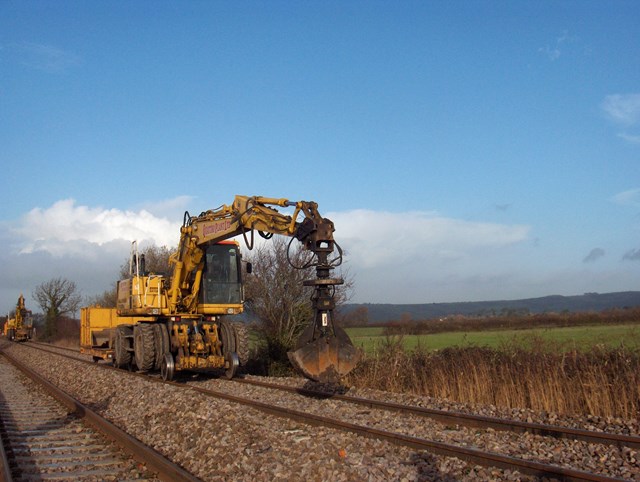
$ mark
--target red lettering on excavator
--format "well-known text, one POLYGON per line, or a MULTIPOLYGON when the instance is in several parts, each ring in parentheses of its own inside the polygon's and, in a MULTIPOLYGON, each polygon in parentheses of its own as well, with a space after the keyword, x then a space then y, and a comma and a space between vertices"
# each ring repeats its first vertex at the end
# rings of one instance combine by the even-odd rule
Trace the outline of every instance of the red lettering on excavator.
POLYGON ((224 221, 217 222, 203 227, 203 236, 207 236, 228 230, 231 226, 231 220, 222 220, 224 221))

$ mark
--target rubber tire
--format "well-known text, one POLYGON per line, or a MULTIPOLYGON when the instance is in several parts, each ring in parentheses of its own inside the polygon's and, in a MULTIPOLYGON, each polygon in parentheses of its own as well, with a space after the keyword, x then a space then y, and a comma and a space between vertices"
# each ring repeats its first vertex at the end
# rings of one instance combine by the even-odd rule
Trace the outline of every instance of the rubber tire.
POLYGON ((146 323, 138 323, 134 328, 134 351, 136 364, 139 370, 144 371, 149 371, 155 366, 155 361, 154 324, 146 323))
POLYGON ((170 353, 170 345, 168 329, 165 323, 158 322, 153 324, 154 343, 155 353, 155 361, 154 368, 157 370, 161 370, 164 358, 166 354, 170 353))
POLYGON ((232 327, 234 332, 235 340, 235 351, 239 359, 240 366, 245 366, 249 359, 249 341, 248 332, 247 328, 245 324, 241 322, 233 322, 232 327))
POLYGON ((114 352, 113 365, 119 368, 126 368, 131 364, 132 358, 130 343, 131 338, 127 337, 131 335, 132 330, 131 327, 121 325, 116 327, 116 330, 114 344, 114 352))
POLYGON ((224 357, 228 353, 236 351, 236 347, 234 331, 233 327, 231 323, 225 320, 220 320, 219 325, 219 338, 222 344, 221 350, 224 357))

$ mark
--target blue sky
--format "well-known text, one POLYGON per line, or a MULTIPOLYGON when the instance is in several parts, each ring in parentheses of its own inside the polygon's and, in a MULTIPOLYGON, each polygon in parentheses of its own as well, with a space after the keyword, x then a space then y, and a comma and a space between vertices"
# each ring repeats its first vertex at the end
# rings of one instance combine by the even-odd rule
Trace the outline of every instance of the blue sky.
POLYGON ((0 160, 2 167, 0 198, 0 310, 9 311, 22 291, 30 304, 35 285, 59 275, 76 281, 85 296, 110 288, 133 240, 175 245, 184 209, 194 213, 232 202, 235 193, 314 200, 336 226, 335 238, 347 250, 347 265, 355 284, 352 302, 418 303, 504 299, 640 289, 640 4, 634 1, 368 2, 154 2, 0 1, 0 160))

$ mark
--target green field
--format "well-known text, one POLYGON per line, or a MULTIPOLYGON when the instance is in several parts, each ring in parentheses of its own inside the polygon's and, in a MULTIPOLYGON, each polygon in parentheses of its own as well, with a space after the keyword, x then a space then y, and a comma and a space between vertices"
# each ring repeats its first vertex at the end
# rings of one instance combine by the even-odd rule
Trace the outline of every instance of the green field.
MULTIPOLYGON (((621 324, 619 325, 604 325, 515 330, 496 330, 461 332, 450 332, 422 335, 404 335, 401 340, 406 350, 412 350, 418 347, 428 350, 435 350, 455 346, 484 346, 496 349, 506 346, 519 346, 529 349, 534 345, 538 345, 541 341, 553 349, 565 350, 587 350, 596 345, 614 348, 623 345, 632 350, 640 350, 640 324, 621 324)), ((382 327, 359 327, 345 329, 356 347, 363 348, 365 352, 371 353, 387 341, 382 327)), ((392 337, 397 341, 400 337, 392 337)))

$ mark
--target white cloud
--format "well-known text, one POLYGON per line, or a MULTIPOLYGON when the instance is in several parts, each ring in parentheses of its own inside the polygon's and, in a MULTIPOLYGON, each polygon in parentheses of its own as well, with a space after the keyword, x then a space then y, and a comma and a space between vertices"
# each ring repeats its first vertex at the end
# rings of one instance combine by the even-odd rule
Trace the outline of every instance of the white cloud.
POLYGON ((421 212, 406 212, 402 213, 378 212, 367 210, 356 210, 345 212, 328 214, 336 226, 335 239, 346 249, 353 264, 368 268, 394 265, 428 259, 432 262, 449 262, 453 260, 470 259, 476 257, 479 251, 495 249, 524 241, 528 238, 530 227, 522 225, 503 225, 491 223, 471 222, 443 217, 431 213, 421 212))
POLYGON ((34 208, 23 217, 12 231, 19 238, 15 240, 20 247, 20 253, 31 253, 37 251, 45 251, 57 256, 73 254, 81 257, 92 251, 86 248, 87 244, 100 246, 115 240, 153 240, 156 244, 169 246, 176 245, 178 240, 180 221, 155 216, 146 210, 135 211, 124 211, 116 209, 93 208, 77 205, 73 199, 60 200, 47 208, 34 208))
POLYGON ((561 54, 561 50, 557 47, 551 47, 548 45, 546 46, 537 50, 542 53, 552 62, 560 58, 561 54))
POLYGON ((548 44, 543 47, 538 49, 538 51, 545 55, 549 60, 553 62, 559 59, 562 54, 564 49, 566 49, 569 44, 573 44, 579 40, 578 38, 569 34, 568 31, 564 31, 559 37, 557 37, 552 45, 548 44))
MULTIPOLYGON (((541 266, 539 250, 532 246, 531 226, 465 221, 427 212, 380 212, 368 210, 325 213, 336 225, 335 239, 346 251, 346 267, 355 280, 354 302, 418 303, 444 301, 468 301, 499 298, 508 299, 556 294, 576 294, 585 291, 613 291, 627 287, 637 274, 614 277, 598 271, 574 271, 558 278, 541 266)), ((12 309, 21 291, 33 306, 31 293, 38 284, 58 276, 75 281, 85 296, 98 294, 112 287, 117 278, 120 266, 128 259, 130 243, 134 239, 172 246, 177 244, 182 217, 170 220, 144 209, 128 210, 83 206, 68 198, 48 207, 32 209, 12 226, 0 225, 0 239, 11 248, 0 251, 0 264, 3 268, 3 276, 0 280, 0 310, 12 309)), ((640 189, 617 194, 618 202, 631 202, 640 198, 640 189)), ((156 203, 168 206, 180 205, 184 200, 176 199, 156 203)), ((263 241, 256 235, 256 242, 263 241)))
POLYGON ((187 206, 193 201, 194 197, 187 195, 182 195, 171 199, 148 202, 143 204, 140 208, 141 209, 149 212, 156 216, 165 217, 169 219, 182 219, 184 213, 187 209, 187 206))
POLYGON ((640 135, 632 135, 624 132, 622 133, 618 133, 617 136, 630 143, 635 144, 640 144, 640 135))
POLYGON ((640 187, 635 189, 627 190, 616 194, 611 198, 613 202, 625 206, 640 207, 640 187))
POLYGON ((634 94, 617 94, 607 95, 601 105, 604 111, 610 119, 617 123, 630 126, 636 124, 640 119, 640 94, 632 93, 634 94))
MULTIPOLYGON (((406 296, 417 298, 415 291, 421 289, 420 283, 442 283, 443 279, 478 277, 488 270, 486 277, 504 269, 495 260, 506 247, 527 241, 530 228, 526 226, 471 222, 443 217, 434 213, 420 212, 396 213, 358 210, 325 214, 336 224, 335 238, 347 252, 348 268, 355 275, 364 301, 375 301, 381 292, 387 292, 386 301, 406 302, 406 296), (387 289, 390 278, 396 279, 394 289, 387 289), (404 285, 414 279, 414 286, 404 285)), ((20 291, 30 293, 38 284, 58 275, 76 281, 85 295, 97 294, 111 287, 115 281, 119 269, 129 255, 130 242, 148 240, 158 245, 176 246, 182 218, 169 220, 142 209, 136 211, 78 205, 73 199, 65 199, 45 208, 35 208, 20 218, 16 224, 0 234, 4 241, 15 249, 0 254, 5 276, 0 284, 0 300, 10 308, 20 291)), ((189 200, 183 197, 155 203, 156 206, 181 206, 189 200)))
MULTIPOLYGON (((173 246, 177 245, 182 216, 170 219, 155 215, 145 209, 133 210, 123 210, 78 205, 73 199, 60 200, 47 208, 34 208, 14 223, 0 223, 0 238, 8 249, 0 251, 0 265, 3 269, 3 275, 0 279, 0 309, 12 309, 20 292, 24 294, 31 309, 38 309, 31 297, 32 290, 41 283, 55 277, 63 277, 76 282, 82 295, 91 296, 111 288, 117 279, 120 267, 129 257, 131 241, 138 240, 140 244, 151 244, 173 246)), ((183 197, 157 202, 157 206, 179 206, 189 200, 183 197)))
POLYGON ((9 50, 18 54, 21 63, 25 66, 50 73, 62 73, 72 66, 80 63, 80 58, 74 54, 52 45, 25 42, 18 44, 8 44, 9 50))
MULTIPOLYGON (((636 93, 630 94, 617 94, 607 95, 603 101, 601 106, 607 117, 616 124, 624 126, 628 129, 631 128, 636 128, 640 120, 640 94, 636 93)), ((640 136, 636 133, 632 133, 628 132, 619 132, 616 136, 632 144, 640 144, 640 136)))

